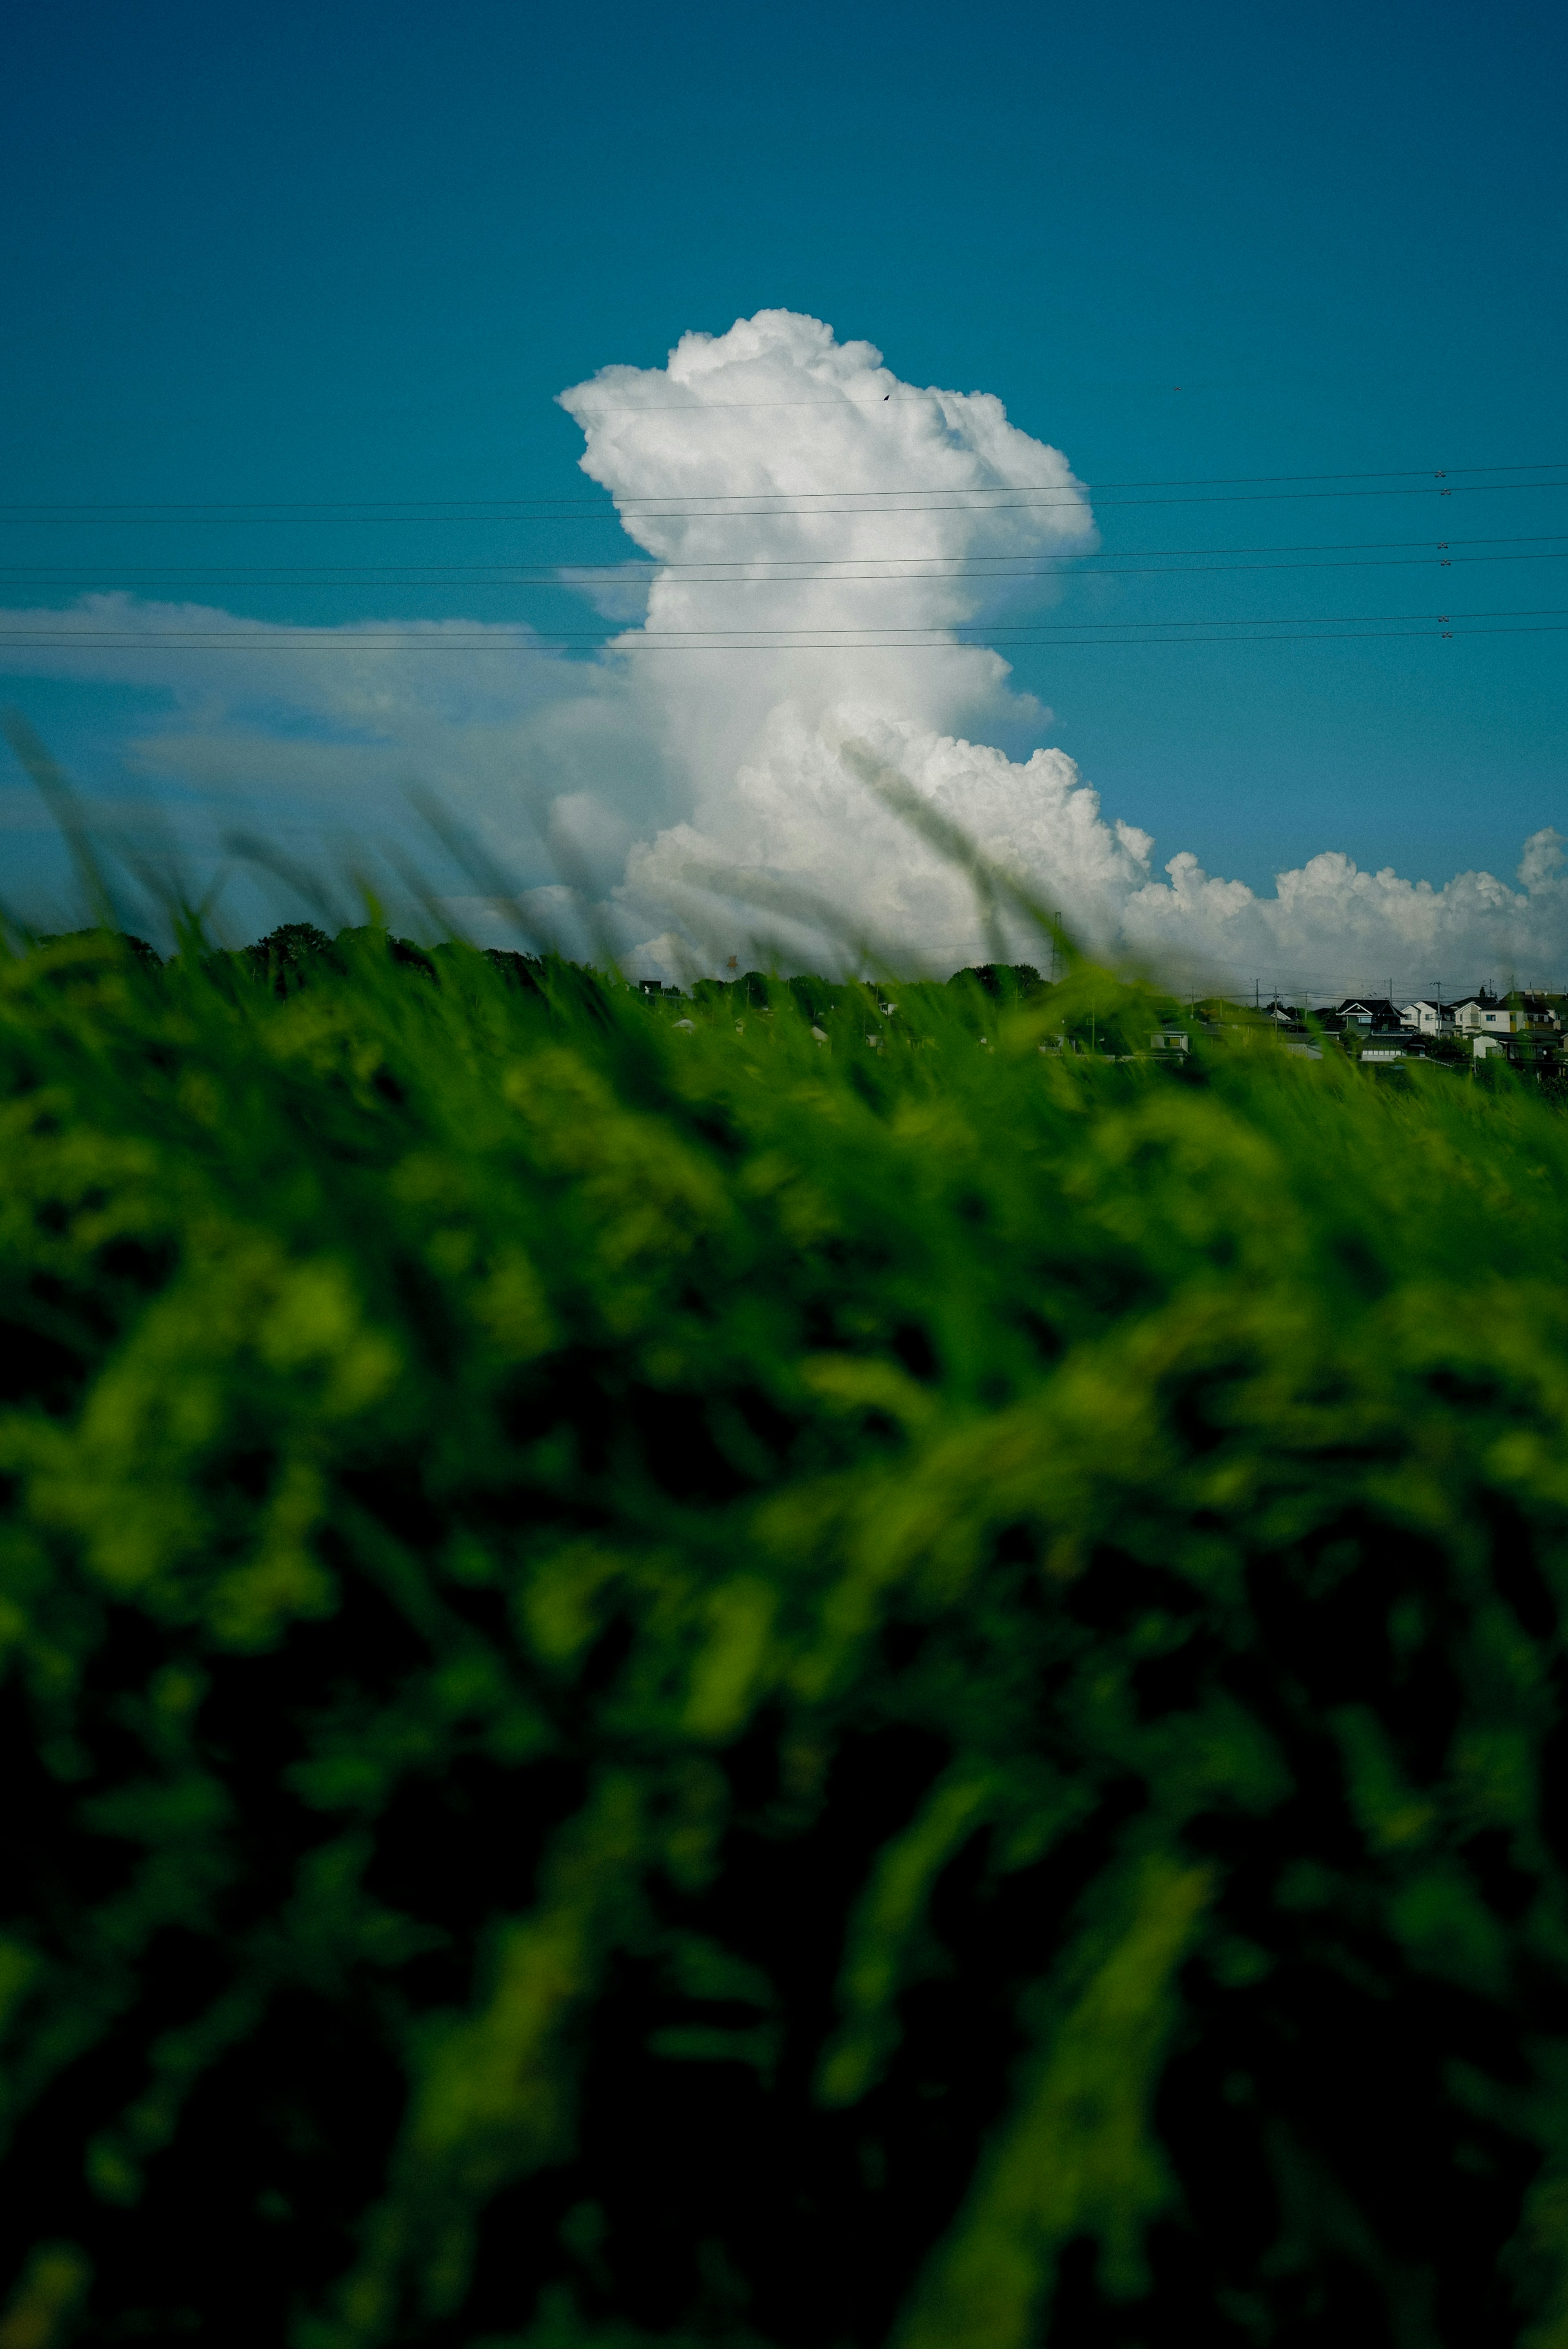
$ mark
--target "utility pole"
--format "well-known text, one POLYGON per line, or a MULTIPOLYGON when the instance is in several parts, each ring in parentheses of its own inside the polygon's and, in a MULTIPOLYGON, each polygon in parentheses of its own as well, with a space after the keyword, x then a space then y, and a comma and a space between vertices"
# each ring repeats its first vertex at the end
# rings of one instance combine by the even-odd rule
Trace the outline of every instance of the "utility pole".
POLYGON ((1055 909, 1053 915, 1053 926, 1051 943, 1051 959, 1050 980, 1053 985, 1056 982, 1058 974, 1057 967, 1058 952, 1058 936, 1061 918, 1061 909, 1055 909))

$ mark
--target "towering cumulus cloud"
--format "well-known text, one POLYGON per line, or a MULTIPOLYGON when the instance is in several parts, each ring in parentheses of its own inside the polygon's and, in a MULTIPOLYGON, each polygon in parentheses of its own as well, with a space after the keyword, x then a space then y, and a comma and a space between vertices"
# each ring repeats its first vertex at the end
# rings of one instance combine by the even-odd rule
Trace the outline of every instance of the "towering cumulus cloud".
POLYGON ((994 397, 913 388, 890 373, 869 344, 839 344, 825 325, 787 312, 763 312, 719 336, 686 336, 661 371, 613 367, 563 397, 588 441, 583 467, 613 492, 625 528, 656 562, 643 627, 620 639, 634 692, 670 765, 683 768, 690 798, 683 817, 632 848, 618 896, 628 913, 680 921, 698 939, 730 934, 746 906, 766 913, 785 936, 815 906, 841 941, 872 936, 907 958, 940 968, 977 952, 973 895, 962 876, 882 805, 856 771, 869 750, 1020 877, 1073 874, 1075 906, 1108 938, 1151 845, 1141 833, 1106 825, 1065 757, 1042 750, 1023 768, 967 737, 1045 719, 1036 704, 1009 690, 1007 666, 995 652, 961 637, 1002 608, 1017 558, 1085 552, 1096 543, 1087 499, 1064 456, 1012 427, 994 397))
POLYGON ((888 768, 1096 947, 1221 987, 1255 973, 1326 990, 1380 974, 1556 968, 1568 931, 1568 901, 1557 834, 1543 831, 1528 843, 1516 889, 1471 873, 1438 890, 1326 854, 1278 879, 1273 897, 1208 875, 1184 853, 1155 874, 1148 834, 1102 814, 1098 797, 1061 750, 1042 748, 1020 764, 983 738, 1040 725, 1048 714, 1009 688, 1006 663, 964 636, 1002 612, 1008 584, 982 559, 1083 553, 1096 544, 1090 503, 1063 455, 1011 427, 998 400, 901 384, 867 343, 839 344, 825 325, 787 312, 763 312, 720 336, 687 335, 661 370, 611 367, 562 397, 587 440, 583 468, 612 492, 627 532, 655 563, 643 626, 622 637, 627 688, 685 807, 677 819, 632 846, 615 897, 625 920, 655 927, 639 947, 645 967, 711 951, 746 918, 803 942, 817 921, 843 941, 875 940, 904 961, 942 970, 987 950, 969 882, 867 785, 867 767, 888 768))

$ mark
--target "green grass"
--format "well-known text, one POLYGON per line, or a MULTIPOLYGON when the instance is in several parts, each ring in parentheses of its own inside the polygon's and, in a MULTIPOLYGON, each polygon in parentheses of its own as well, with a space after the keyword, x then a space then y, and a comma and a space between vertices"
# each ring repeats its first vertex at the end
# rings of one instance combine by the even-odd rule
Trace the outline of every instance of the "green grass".
POLYGON ((398 959, 373 927, 319 952, 145 964, 95 933, 0 960, 0 1591, 8 1835, 0 1974, 5 2253, 18 2286, 0 2349, 147 2338, 316 2349, 874 2349, 1568 2342, 1568 1898, 1562 1689, 1568 1578, 1568 1123, 1529 1088, 1417 1070, 1396 1087, 1236 1030, 1169 1070, 1145 1050, 1164 1003, 1086 968, 1056 990, 742 985, 657 1002, 558 963, 504 966, 459 946, 398 959), (1041 1053, 1063 1031, 1140 1057, 1041 1053))

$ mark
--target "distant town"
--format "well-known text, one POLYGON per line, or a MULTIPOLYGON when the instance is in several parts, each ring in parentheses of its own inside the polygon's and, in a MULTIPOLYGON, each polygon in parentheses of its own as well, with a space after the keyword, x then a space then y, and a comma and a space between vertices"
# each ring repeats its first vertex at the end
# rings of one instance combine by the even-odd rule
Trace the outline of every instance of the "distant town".
POLYGON ((1313 1009, 1275 1000, 1259 1008, 1299 1050, 1321 1050, 1323 1040, 1336 1039, 1340 1047, 1369 1061, 1417 1059, 1478 1061, 1490 1057, 1557 1068, 1563 1062, 1568 996, 1522 989, 1499 995, 1481 989, 1449 1001, 1435 997, 1399 1002, 1390 998, 1355 997, 1313 1009))
MULTIPOLYGON (((1315 1059, 1334 1050, 1376 1066, 1423 1060, 1458 1066, 1492 1060, 1530 1068, 1536 1075, 1568 1081, 1568 993, 1515 988, 1500 995, 1483 988, 1451 999, 1437 994, 1407 999, 1362 994, 1319 1005, 1212 995, 1189 996, 1186 1016, 1172 1012, 1147 1040, 1147 1050, 1180 1057, 1189 1051, 1193 1036, 1213 1035, 1228 1028, 1255 1031, 1260 1020, 1273 1027, 1286 1049, 1315 1059)), ((979 964, 954 972, 948 988, 978 989, 978 998, 1021 1004, 1042 1001, 1058 984, 1030 965, 979 964)), ((1108 1023, 1081 1008, 1069 1025, 1041 1046, 1042 1051, 1100 1050, 1118 1058, 1141 1056, 1146 1038, 1129 1031, 1125 1009, 1108 1023)), ((802 976, 786 982, 803 1011, 815 1022, 843 1009, 861 1009, 870 981, 858 986, 802 976)), ((759 970, 740 975, 738 960, 732 958, 727 978, 689 982, 693 1004, 764 1005, 769 983, 759 970)), ((647 999, 688 1001, 687 990, 655 977, 631 982, 647 999)), ((932 983, 907 982, 898 991, 909 999, 932 983)), ((877 1002, 880 1014, 894 1015, 898 1005, 877 1002)))
MULTIPOLYGON (((1491 1059, 1530 1067, 1536 1074, 1568 1077, 1568 993, 1515 988, 1499 995, 1483 988, 1451 999, 1436 994, 1409 999, 1363 994, 1316 1006, 1251 998, 1192 995, 1186 1019, 1174 1013, 1147 1040, 1152 1051, 1185 1054, 1194 1033, 1211 1035, 1225 1028, 1254 1029, 1260 1019, 1273 1025, 1287 1049, 1318 1059, 1329 1049, 1376 1065, 1417 1060, 1469 1064, 1491 1059)), ((986 994, 1028 1001, 1054 986, 1031 966, 979 965, 955 974, 950 986, 977 982, 986 994)), ((1092 1040, 1071 1033, 1054 1040, 1050 1048, 1081 1049, 1092 1040)))

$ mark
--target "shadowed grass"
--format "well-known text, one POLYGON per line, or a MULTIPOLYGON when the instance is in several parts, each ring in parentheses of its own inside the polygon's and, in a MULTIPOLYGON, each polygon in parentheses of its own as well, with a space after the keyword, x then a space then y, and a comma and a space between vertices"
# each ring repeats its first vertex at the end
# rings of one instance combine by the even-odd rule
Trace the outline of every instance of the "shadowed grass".
POLYGON ((329 942, 298 926, 249 957, 186 951, 160 971, 100 930, 0 961, 0 1605, 10 1828, 0 1981, 5 2251, 18 2292, 0 2338, 375 2344, 857 2346, 1563 2341, 1568 1923, 1560 1699, 1568 1563, 1568 1124, 1528 1089, 1419 1071, 1398 1091, 1240 1027, 1171 1070, 1147 1046, 1169 1001, 1079 962, 1055 989, 1007 975, 901 988, 747 978, 659 999, 556 960, 396 947, 374 924, 329 942))

